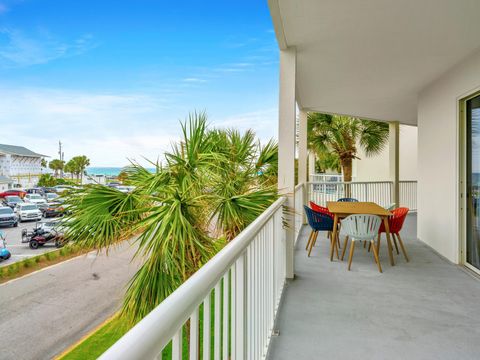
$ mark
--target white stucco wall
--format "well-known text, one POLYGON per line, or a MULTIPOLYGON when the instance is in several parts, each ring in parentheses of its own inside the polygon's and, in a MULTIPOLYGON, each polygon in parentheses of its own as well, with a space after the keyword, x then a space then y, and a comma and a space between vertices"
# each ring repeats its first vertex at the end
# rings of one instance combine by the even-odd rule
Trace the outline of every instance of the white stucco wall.
POLYGON ((459 207, 459 100, 480 89, 480 52, 477 52, 461 63, 457 65, 422 91, 419 97, 418 112, 418 237, 448 259, 456 263, 460 263, 459 207))
MULTIPOLYGON (((361 147, 358 155, 361 160, 355 160, 353 166, 353 174, 355 181, 388 181, 390 176, 389 161, 389 150, 388 143, 384 150, 379 154, 372 157, 367 157, 361 149, 361 147)), ((401 125, 400 128, 400 180, 417 180, 417 127, 413 126, 401 125)))

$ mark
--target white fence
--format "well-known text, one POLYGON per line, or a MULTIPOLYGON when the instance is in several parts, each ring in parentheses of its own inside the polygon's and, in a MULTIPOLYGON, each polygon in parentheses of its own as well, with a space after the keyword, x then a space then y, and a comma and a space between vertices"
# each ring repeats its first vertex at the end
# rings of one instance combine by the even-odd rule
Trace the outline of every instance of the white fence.
POLYGON ((343 175, 341 174, 310 174, 310 182, 343 182, 343 175))
POLYGON ((258 359, 265 358, 270 340, 279 303, 284 288, 286 264, 286 242, 282 219, 283 205, 286 199, 283 197, 278 200, 223 249, 100 357, 104 360, 118 359, 133 360, 162 359, 162 350, 166 354, 171 351, 171 360, 189 359, 217 359, 258 359), (182 354, 184 338, 184 329, 189 326, 188 354, 182 354))
MULTIPOLYGON (((373 182, 312 182, 308 183, 308 199, 320 205, 325 206, 327 201, 335 201, 341 198, 347 197, 351 197, 361 201, 374 202, 382 206, 387 207, 393 203, 393 182, 389 181, 377 181, 373 182)), ((400 181, 399 189, 400 195, 400 206, 406 206, 412 211, 417 211, 417 181, 400 181)))
POLYGON ((400 181, 399 187, 400 205, 408 207, 412 211, 417 211, 417 181, 400 181))

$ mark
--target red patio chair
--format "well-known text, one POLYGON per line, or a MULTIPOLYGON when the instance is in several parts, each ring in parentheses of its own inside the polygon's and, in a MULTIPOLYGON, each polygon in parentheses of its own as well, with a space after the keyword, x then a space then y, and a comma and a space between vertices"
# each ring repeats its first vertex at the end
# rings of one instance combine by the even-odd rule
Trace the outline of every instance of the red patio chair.
MULTIPOLYGON (((409 209, 405 207, 401 207, 391 211, 393 215, 389 216, 388 221, 390 233, 393 239, 394 245, 396 249, 397 254, 399 254, 399 251, 397 243, 397 238, 400 245, 403 254, 407 262, 410 262, 407 254, 402 240, 400 236, 400 232, 402 228, 407 215, 409 211, 409 209)), ((379 230, 377 244, 377 253, 380 246, 381 234, 386 232, 385 227, 383 221, 379 230)))

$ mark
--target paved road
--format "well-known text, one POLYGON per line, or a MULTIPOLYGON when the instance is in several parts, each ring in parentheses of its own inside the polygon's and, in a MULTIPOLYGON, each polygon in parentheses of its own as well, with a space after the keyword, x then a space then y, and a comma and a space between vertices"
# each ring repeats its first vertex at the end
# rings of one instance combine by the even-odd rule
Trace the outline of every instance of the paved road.
MULTIPOLYGON (((28 244, 21 244, 21 233, 22 229, 32 230, 36 225, 36 221, 29 221, 25 222, 19 223, 18 227, 0 227, 0 231, 4 232, 6 236, 6 243, 7 247, 12 254, 11 258, 5 261, 0 261, 0 267, 10 264, 14 262, 20 261, 26 258, 57 249, 52 242, 52 244, 46 244, 38 249, 34 250, 29 248, 28 244)), ((47 221, 52 219, 44 219, 41 221, 47 221)))
POLYGON ((0 360, 38 360, 49 359, 61 352, 106 319, 118 309, 127 283, 137 269, 138 264, 130 263, 134 250, 126 241, 120 248, 110 251, 108 255, 88 254, 40 271, 29 276, 0 285, 0 335, 1 341, 0 360))

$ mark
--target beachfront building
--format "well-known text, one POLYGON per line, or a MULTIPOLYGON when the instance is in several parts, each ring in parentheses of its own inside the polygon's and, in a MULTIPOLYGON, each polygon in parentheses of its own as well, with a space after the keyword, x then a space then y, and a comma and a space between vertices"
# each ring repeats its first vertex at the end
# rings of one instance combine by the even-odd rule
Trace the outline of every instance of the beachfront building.
POLYGON ((12 145, 0 144, 0 176, 9 179, 6 188, 18 187, 25 188, 32 187, 36 185, 42 173, 41 160, 47 156, 36 153, 24 147, 12 145))
MULTIPOLYGON (((370 0, 358 1, 312 0, 268 0, 280 53, 279 114, 279 163, 278 186, 283 196, 105 353, 100 359, 159 359, 165 348, 177 360, 187 350, 189 359, 208 358, 213 354, 216 359, 380 359, 477 359, 480 352, 480 279, 480 36, 480 2, 476 0, 370 0), (361 246, 357 247, 353 268, 348 272, 345 262, 334 256, 334 243, 321 233, 310 257, 304 251, 311 229, 304 226, 303 207, 313 192, 307 183, 307 115, 309 111, 342 114, 390 122, 389 160, 392 191, 387 192, 395 206, 401 205, 399 124, 418 126, 417 174, 418 180, 418 213, 405 221, 402 232, 409 257, 396 254, 384 233, 378 262, 383 264, 383 274, 378 271, 371 254, 361 246), (297 133, 299 137, 298 153, 298 186, 295 180, 295 162, 297 133), (187 322, 189 339, 183 340, 187 322), (300 120, 296 130, 297 106, 300 120)), ((348 207, 334 203, 330 210, 348 207)))

